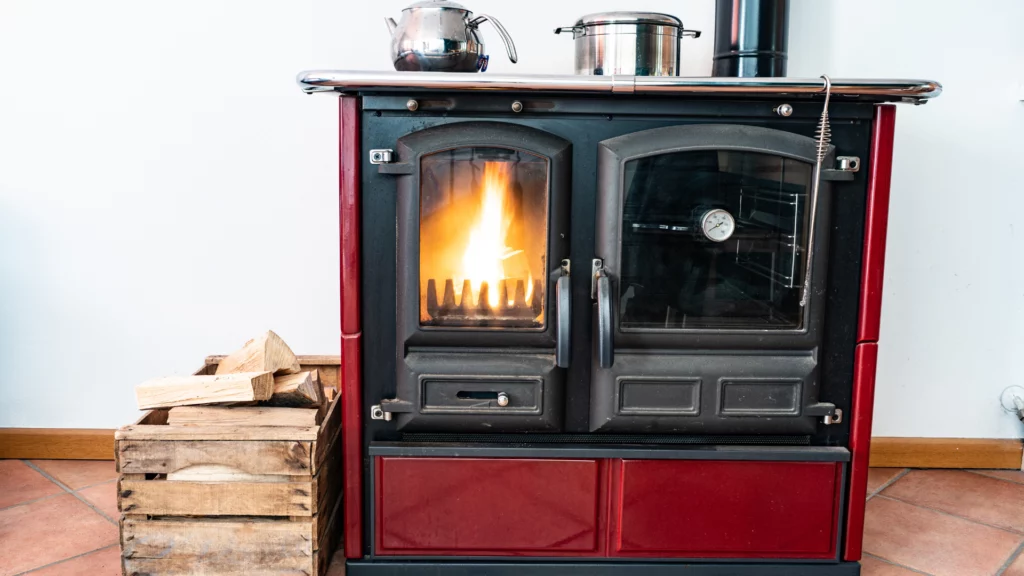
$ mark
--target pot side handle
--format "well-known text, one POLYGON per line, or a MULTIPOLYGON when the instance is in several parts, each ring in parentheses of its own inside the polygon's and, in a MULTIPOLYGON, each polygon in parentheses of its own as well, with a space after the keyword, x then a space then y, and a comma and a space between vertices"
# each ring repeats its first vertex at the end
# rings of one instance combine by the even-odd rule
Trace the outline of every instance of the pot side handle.
POLYGON ((572 32, 574 40, 578 35, 581 36, 585 35, 585 27, 581 26, 573 26, 571 27, 561 27, 554 29, 554 34, 560 34, 564 32, 572 32))
POLYGON ((501 37, 505 45, 509 59, 513 63, 517 63, 517 52, 513 40, 501 23, 495 18, 485 14, 481 14, 468 22, 468 26, 475 28, 485 21, 490 21, 501 37))

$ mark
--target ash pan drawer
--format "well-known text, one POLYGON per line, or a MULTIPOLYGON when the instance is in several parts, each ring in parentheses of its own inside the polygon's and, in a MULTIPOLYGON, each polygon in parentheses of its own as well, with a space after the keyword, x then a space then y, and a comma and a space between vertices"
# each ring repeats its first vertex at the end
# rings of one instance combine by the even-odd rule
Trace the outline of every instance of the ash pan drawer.
POLYGON ((542 410, 542 400, 543 382, 542 378, 440 378, 429 376, 421 376, 422 404, 420 413, 443 414, 540 414, 542 410))
POLYGON ((508 352, 456 353, 426 351, 409 354, 399 375, 398 395, 403 411, 396 413, 398 430, 409 431, 486 432, 534 430, 557 431, 561 425, 564 371, 556 368, 554 355, 512 351, 508 352))

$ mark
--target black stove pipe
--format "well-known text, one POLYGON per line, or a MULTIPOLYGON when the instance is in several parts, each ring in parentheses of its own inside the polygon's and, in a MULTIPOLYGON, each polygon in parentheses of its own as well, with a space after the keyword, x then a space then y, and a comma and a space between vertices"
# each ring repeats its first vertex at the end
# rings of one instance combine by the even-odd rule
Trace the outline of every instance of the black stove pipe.
POLYGON ((788 0, 717 0, 715 45, 712 75, 716 77, 781 77, 786 75, 788 52, 788 37, 789 11, 788 0))

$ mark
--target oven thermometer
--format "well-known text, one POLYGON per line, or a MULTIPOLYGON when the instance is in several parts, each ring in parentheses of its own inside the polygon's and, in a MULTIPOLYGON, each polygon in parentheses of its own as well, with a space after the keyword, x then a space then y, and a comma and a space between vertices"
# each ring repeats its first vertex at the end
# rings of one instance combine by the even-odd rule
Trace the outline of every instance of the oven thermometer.
POLYGON ((722 242, 728 240, 733 234, 736 226, 734 217, 727 211, 723 209, 713 209, 704 213, 700 219, 700 224, 703 235, 709 240, 716 242, 722 242))

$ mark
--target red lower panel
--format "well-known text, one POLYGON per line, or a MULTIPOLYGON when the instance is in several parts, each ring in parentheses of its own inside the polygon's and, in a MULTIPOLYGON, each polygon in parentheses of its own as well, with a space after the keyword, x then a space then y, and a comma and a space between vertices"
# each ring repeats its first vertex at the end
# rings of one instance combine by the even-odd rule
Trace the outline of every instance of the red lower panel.
POLYGON ((842 468, 839 463, 648 460, 623 460, 614 471, 611 556, 733 558, 800 558, 835 559, 842 468))
POLYGON ((362 434, 360 417, 361 407, 361 335, 347 336, 342 335, 341 393, 342 411, 342 443, 344 476, 343 497, 344 525, 344 548, 346 558, 359 558, 363 556, 362 545, 362 434))
POLYGON ((861 559, 866 497, 866 493, 874 398, 878 345, 873 343, 864 343, 855 348, 854 385, 852 404, 850 448, 851 452, 850 483, 846 519, 846 539, 842 558, 847 561, 856 561, 861 559))
POLYGON ((587 556, 604 555, 603 540, 599 527, 604 522, 604 464, 596 460, 474 459, 466 458, 385 458, 376 461, 376 552, 381 555, 474 555, 587 556))

